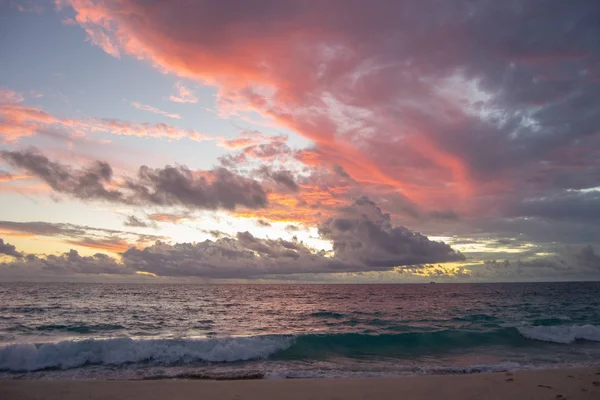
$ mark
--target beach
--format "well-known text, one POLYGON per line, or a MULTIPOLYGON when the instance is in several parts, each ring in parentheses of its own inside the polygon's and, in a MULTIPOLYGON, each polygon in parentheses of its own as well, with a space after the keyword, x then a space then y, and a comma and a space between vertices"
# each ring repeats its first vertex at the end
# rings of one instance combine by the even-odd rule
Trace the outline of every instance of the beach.
POLYGON ((335 399, 359 400, 378 399, 504 399, 600 399, 600 367, 590 368, 518 371, 461 375, 437 375, 355 379, 299 379, 223 381, 193 380, 102 381, 20 380, 0 381, 0 398, 4 400, 31 400, 130 399, 151 400, 155 399, 184 400, 188 399, 221 400, 312 399, 316 400, 335 399))

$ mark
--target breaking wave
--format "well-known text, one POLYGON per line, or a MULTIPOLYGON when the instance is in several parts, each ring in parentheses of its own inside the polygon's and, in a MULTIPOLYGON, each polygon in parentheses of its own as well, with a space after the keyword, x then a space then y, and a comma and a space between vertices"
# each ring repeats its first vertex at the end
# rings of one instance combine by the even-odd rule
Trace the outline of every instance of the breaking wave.
POLYGON ((258 336, 249 337, 202 339, 170 339, 136 340, 125 338, 99 340, 65 341, 57 343, 33 344, 13 344, 0 349, 0 370, 9 371, 32 371, 46 369, 67 369, 90 365, 117 365, 152 362, 167 365, 191 363, 200 361, 211 362, 231 362, 263 358, 290 345, 293 338, 282 336, 258 336))
POLYGON ((529 339, 558 343, 567 344, 575 342, 577 340, 600 341, 600 327, 593 325, 558 325, 556 326, 542 326, 520 327, 518 329, 523 336, 529 339))
POLYGON ((536 326, 503 328, 487 332, 477 332, 457 330, 446 330, 431 332, 414 332, 373 335, 353 333, 337 334, 271 335, 242 337, 192 339, 157 339, 135 340, 130 338, 94 339, 38 344, 13 344, 0 348, 0 371, 20 372, 50 369, 69 369, 92 365, 120 366, 130 364, 147 364, 172 365, 202 363, 222 363, 262 359, 281 360, 315 360, 339 357, 357 358, 366 357, 408 357, 490 345, 511 346, 525 346, 540 341, 567 344, 580 340, 600 341, 600 327, 592 325, 574 326, 536 326))

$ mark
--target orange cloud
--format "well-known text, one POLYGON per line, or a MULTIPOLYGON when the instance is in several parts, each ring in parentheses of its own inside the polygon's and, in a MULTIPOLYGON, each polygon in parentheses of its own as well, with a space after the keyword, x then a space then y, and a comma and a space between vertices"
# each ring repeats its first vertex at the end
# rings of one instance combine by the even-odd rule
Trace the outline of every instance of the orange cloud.
POLYGON ((121 253, 125 251, 129 248, 134 246, 122 239, 98 239, 87 238, 80 240, 68 240, 65 242, 73 245, 99 250, 115 253, 121 253))
POLYGON ((24 174, 11 174, 0 170, 0 183, 11 182, 16 180, 29 179, 31 178, 31 176, 24 174))
POLYGON ((269 204, 268 208, 254 210, 242 209, 236 211, 236 216, 248 218, 263 219, 278 222, 297 223, 308 226, 314 226, 324 219, 333 215, 339 207, 352 204, 352 197, 350 194, 350 186, 343 184, 337 185, 333 182, 324 182, 320 184, 316 182, 310 184, 310 180, 317 180, 314 178, 307 178, 305 183, 299 184, 300 192, 293 194, 272 192, 268 194, 269 204))
POLYGON ((0 229, 0 234, 11 237, 22 238, 31 238, 39 235, 34 233, 24 232, 9 229, 5 228, 1 228, 3 229, 0 229))
POLYGON ((166 213, 155 213, 148 215, 148 219, 159 222, 165 222, 177 224, 186 219, 190 217, 189 213, 178 214, 166 213))

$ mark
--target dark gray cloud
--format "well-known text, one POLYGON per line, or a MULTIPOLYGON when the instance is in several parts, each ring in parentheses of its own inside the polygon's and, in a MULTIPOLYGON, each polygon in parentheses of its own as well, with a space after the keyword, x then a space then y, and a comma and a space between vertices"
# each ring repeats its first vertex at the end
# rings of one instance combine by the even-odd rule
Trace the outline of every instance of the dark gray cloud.
POLYGON ((124 223, 125 226, 134 227, 138 227, 142 228, 149 227, 152 225, 147 222, 135 216, 131 215, 128 215, 124 223))
POLYGON ((52 223, 36 221, 26 222, 0 221, 0 231, 10 234, 40 236, 54 237, 68 243, 85 247, 119 252, 136 243, 146 243, 158 240, 165 240, 163 236, 155 235, 141 234, 123 231, 90 227, 86 226, 63 223, 52 223))
POLYGON ((19 260, 9 263, 0 264, 0 269, 6 277, 12 276, 26 278, 52 276, 56 278, 76 274, 82 274, 91 275, 104 274, 127 275, 134 274, 135 270, 129 269, 124 265, 113 258, 101 253, 98 253, 92 256, 81 256, 76 250, 71 250, 60 255, 54 255, 40 256, 29 254, 19 260))
POLYGON ((390 214, 384 214, 378 206, 367 198, 363 197, 357 200, 352 206, 341 209, 339 215, 329 219, 319 226, 319 232, 321 237, 332 241, 335 257, 341 260, 359 260, 366 265, 374 267, 390 267, 402 265, 411 265, 464 260, 464 256, 456 252, 447 244, 430 240, 422 234, 411 231, 405 227, 394 227, 391 222, 390 214))
MULTIPOLYGON (((52 161, 43 155, 32 151, 4 151, 1 156, 11 164, 27 171, 44 181, 56 192, 84 200, 102 200, 127 204, 142 204, 164 206, 182 205, 190 208, 209 209, 233 209, 240 205, 250 208, 263 208, 268 204, 267 193, 260 183, 253 179, 241 176, 221 167, 210 171, 192 171, 183 166, 156 168, 141 166, 136 177, 126 178, 124 183, 119 183, 112 180, 113 174, 112 168, 107 163, 97 162, 85 168, 77 169, 52 161)), ((277 175, 277 179, 285 179, 288 175, 277 175)))
POLYGON ((587 222, 600 219, 600 190, 587 191, 589 192, 573 191, 563 191, 536 198, 527 198, 516 205, 514 212, 517 216, 534 217, 539 217, 554 220, 583 220, 587 222))
POLYGON ((297 192, 299 189, 298 183, 297 183, 295 178, 291 171, 284 169, 280 169, 276 170, 269 166, 264 165, 258 169, 257 173, 265 179, 274 182, 275 184, 285 188, 293 192, 297 192))
POLYGON ((13 257, 20 258, 24 255, 22 253, 17 251, 15 246, 10 244, 10 243, 5 242, 1 237, 0 240, 0 254, 2 254, 13 257))
POLYGON ((590 244, 580 248, 565 248, 552 256, 534 257, 524 260, 490 260, 481 265, 477 265, 468 267, 474 278, 484 280, 501 280, 508 281, 519 280, 574 279, 598 279, 600 275, 600 258, 590 244))
POLYGON ((52 161, 40 154, 32 151, 3 151, 1 154, 4 159, 11 164, 27 171, 36 176, 45 182, 54 190, 59 193, 67 194, 74 197, 85 200, 94 199, 101 199, 111 201, 123 201, 123 195, 120 191, 107 189, 105 185, 111 181, 113 173, 111 167, 106 163, 100 162, 96 162, 89 166, 80 170, 74 170, 68 166, 52 161))
MULTIPOLYGON (((28 222, 0 221, 0 230, 16 232, 34 235, 47 236, 61 236, 76 237, 84 234, 89 230, 98 230, 100 229, 63 223, 53 223, 37 221, 28 222)), ((107 233, 113 233, 118 231, 107 230, 107 233)))
POLYGON ((268 202, 266 191, 258 181, 235 174, 222 167, 213 170, 205 176, 194 172, 182 166, 173 167, 169 166, 161 169, 155 169, 143 166, 139 170, 137 178, 127 180, 125 186, 132 193, 129 198, 132 203, 149 204, 164 206, 183 205, 191 208, 214 209, 222 208, 232 210, 239 206, 244 206, 250 208, 261 208, 266 207, 268 202))
POLYGON ((335 271, 338 266, 335 260, 329 260, 322 254, 316 253, 301 243, 279 240, 259 239, 247 232, 238 234, 235 238, 227 237, 195 244, 185 243, 170 245, 163 243, 158 243, 142 250, 130 249, 123 254, 123 263, 131 268, 152 273, 163 276, 195 276, 213 278, 252 278, 269 275, 273 275, 301 273, 315 273, 331 271, 335 271))

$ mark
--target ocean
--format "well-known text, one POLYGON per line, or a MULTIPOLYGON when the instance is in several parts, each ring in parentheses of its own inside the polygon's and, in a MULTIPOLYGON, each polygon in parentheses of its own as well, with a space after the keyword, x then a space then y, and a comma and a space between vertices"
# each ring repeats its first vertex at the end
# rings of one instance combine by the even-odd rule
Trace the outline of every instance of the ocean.
POLYGON ((0 283, 0 379, 84 379, 235 378, 370 377, 427 374, 456 374, 523 369, 600 365, 600 282, 582 283, 448 284, 402 285, 244 285, 31 283, 0 283))

